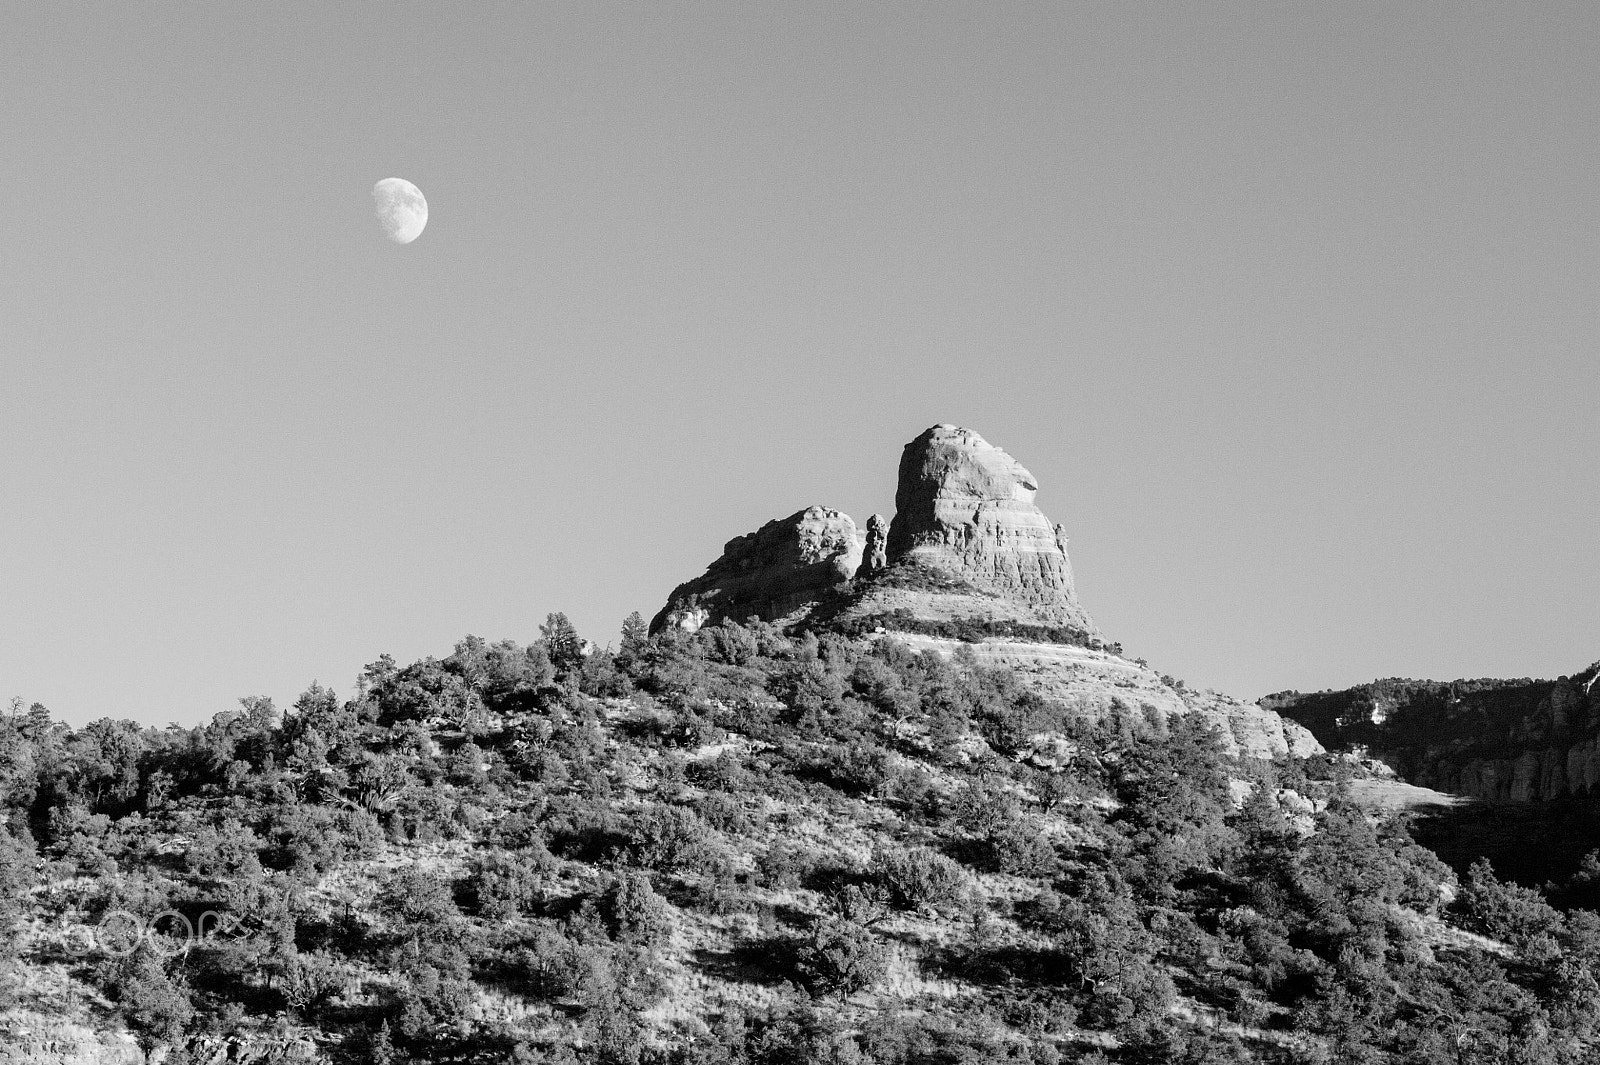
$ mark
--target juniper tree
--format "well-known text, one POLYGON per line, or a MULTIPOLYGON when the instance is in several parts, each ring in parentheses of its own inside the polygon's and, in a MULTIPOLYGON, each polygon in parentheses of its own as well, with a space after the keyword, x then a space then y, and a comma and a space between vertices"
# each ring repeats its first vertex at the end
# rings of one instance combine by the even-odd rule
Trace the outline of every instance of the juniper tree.
POLYGON ((557 667, 563 669, 570 668, 583 658, 582 641, 573 625, 564 613, 556 612, 547 615, 546 622, 540 626, 540 631, 548 656, 557 667))

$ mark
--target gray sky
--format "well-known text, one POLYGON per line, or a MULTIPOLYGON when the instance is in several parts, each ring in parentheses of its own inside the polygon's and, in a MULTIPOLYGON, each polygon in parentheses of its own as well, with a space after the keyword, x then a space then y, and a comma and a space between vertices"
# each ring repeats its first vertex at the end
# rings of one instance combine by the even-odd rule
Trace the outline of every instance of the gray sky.
POLYGON ((529 640, 554 609, 601 643, 715 558, 725 540, 812 503, 890 514, 900 445, 936 421, 974 428, 1037 474, 1041 509, 1068 527, 1083 602, 1110 636, 1165 671, 1240 695, 1344 685, 1379 676, 1557 675, 1600 658, 1597 336, 1600 332, 1600 8, 1592 4, 586 4, 37 4, 8 8, 0 74, 0 695, 41 701, 75 724, 108 715, 193 724, 253 693, 289 702, 315 678, 347 695, 363 662, 446 653, 464 633, 529 640), (370 216, 370 186, 393 175, 422 187, 433 216, 414 245, 387 243, 370 216))

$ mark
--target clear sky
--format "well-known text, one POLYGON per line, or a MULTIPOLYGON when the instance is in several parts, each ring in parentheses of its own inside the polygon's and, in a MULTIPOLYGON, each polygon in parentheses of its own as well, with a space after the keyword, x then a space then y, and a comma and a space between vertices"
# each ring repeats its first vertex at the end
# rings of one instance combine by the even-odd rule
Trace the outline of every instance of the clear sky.
POLYGON ((556 609, 601 643, 715 558, 726 540, 812 503, 889 514, 900 446, 935 421, 972 427, 1034 471, 1044 512, 1067 527, 1082 600, 1108 635, 1167 672, 1239 695, 1346 685, 1379 676, 1545 676, 1575 672, 1600 656, 1600 367, 1600 4, 872 4, 45 4, 9 6, 0 51, 0 695, 41 701, 74 724, 106 715, 194 724, 252 694, 290 702, 315 679, 347 695, 364 662, 446 653, 464 633, 527 641, 556 609), (387 243, 371 216, 370 187, 388 175, 412 180, 430 199, 429 227, 413 245, 387 243))

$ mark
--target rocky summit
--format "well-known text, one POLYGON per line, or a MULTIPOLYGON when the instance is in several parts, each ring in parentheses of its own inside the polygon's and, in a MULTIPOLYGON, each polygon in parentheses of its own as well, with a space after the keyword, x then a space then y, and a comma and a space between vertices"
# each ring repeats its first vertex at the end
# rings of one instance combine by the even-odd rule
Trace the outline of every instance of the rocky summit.
POLYGON ((1077 598, 1064 528, 1051 522, 1034 503, 1039 483, 1019 461, 971 430, 940 423, 920 434, 902 450, 892 522, 873 514, 863 534, 847 514, 817 505, 731 540, 703 575, 678 586, 651 623, 653 633, 672 627, 692 632, 723 620, 742 623, 753 617, 789 628, 823 628, 869 639, 896 638, 919 650, 1008 670, 1036 694, 1073 709, 1083 721, 1131 720, 1136 727, 1163 730, 1172 717, 1195 713, 1214 724, 1229 754, 1263 758, 1321 753, 1322 747, 1307 729, 1257 705, 1194 689, 1121 655, 1120 646, 1105 639, 1077 598))
POLYGON ((1077 599, 1062 525, 1053 525, 1034 504, 1038 481, 1016 459, 970 430, 942 423, 927 430, 905 446, 900 464, 895 515, 887 536, 887 560, 937 571, 1025 609, 1043 624, 1073 628, 1090 637, 1099 633, 1077 599))

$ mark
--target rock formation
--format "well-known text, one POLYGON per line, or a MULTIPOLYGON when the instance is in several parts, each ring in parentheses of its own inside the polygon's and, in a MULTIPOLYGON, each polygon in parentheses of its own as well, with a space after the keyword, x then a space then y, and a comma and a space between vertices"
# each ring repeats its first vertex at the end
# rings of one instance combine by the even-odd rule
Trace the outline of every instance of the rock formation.
POLYGON ((1243 702, 1220 693, 1186 687, 1139 663, 1101 649, 1079 645, 992 639, 973 644, 954 639, 887 630, 878 638, 893 638, 917 652, 935 652, 946 658, 968 654, 981 666, 1006 669, 1027 688, 1049 700, 1069 706, 1085 721, 1124 721, 1133 731, 1158 732, 1166 728, 1173 717, 1195 713, 1215 728, 1228 755, 1249 758, 1303 757, 1323 753, 1324 747, 1308 729, 1254 703, 1243 702))
POLYGON ((1197 712, 1216 726, 1229 752, 1250 758, 1316 754, 1323 749, 1308 730, 1252 703, 1183 688, 1107 646, 1076 597, 1063 526, 1049 522, 1033 503, 1037 482, 1020 463, 970 430, 938 424, 920 435, 903 449, 893 522, 874 514, 862 538, 851 518, 838 511, 815 506, 728 542, 721 557, 700 577, 679 586, 650 624, 653 632, 672 625, 691 631, 716 620, 749 618, 838 629, 872 638, 891 637, 948 657, 964 647, 979 663, 1007 668, 1032 689, 1098 720, 1121 715, 1134 727, 1160 729, 1171 716, 1197 712))
POLYGON ((654 633, 671 624, 692 631, 709 621, 727 617, 742 622, 753 615, 767 621, 802 618, 818 599, 852 577, 861 563, 864 542, 848 514, 815 505, 783 519, 771 521, 758 530, 726 542, 723 553, 702 576, 678 586, 649 626, 654 633))
POLYGON ((1051 524, 1033 503, 1038 481, 1019 462, 972 431, 941 424, 928 429, 905 447, 900 464, 895 516, 888 533, 887 561, 890 566, 905 564, 942 574, 1022 608, 1040 625, 1071 628, 1094 638, 1099 633, 1077 599, 1061 526, 1051 524))
POLYGON ((1521 802, 1553 799, 1567 794, 1592 792, 1600 783, 1600 692, 1591 686, 1600 663, 1577 675, 1553 680, 1462 680, 1446 682, 1387 679, 1339 691, 1278 693, 1262 699, 1261 704, 1305 725, 1329 748, 1363 747, 1388 764, 1409 784, 1484 799, 1521 802))
POLYGON ((888 523, 880 514, 873 514, 867 522, 866 542, 861 566, 857 575, 864 580, 882 572, 887 567, 887 541, 888 523))

